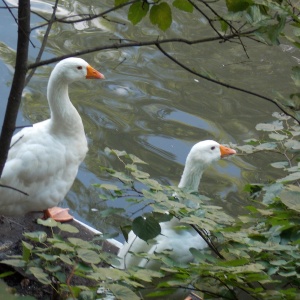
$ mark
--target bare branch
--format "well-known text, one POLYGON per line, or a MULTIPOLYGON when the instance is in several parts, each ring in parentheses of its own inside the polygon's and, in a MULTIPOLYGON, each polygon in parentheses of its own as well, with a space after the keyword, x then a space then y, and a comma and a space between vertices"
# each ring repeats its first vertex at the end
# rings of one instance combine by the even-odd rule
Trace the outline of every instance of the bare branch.
POLYGON ((26 194, 28 193, 22 191, 18 189, 7 185, 1 184, 0 183, 0 187, 11 189, 20 193, 24 194, 25 196, 29 196, 29 194, 26 194))
POLYGON ((225 87, 245 93, 255 96, 270 102, 274 104, 276 106, 287 115, 294 119, 298 124, 300 124, 300 120, 299 120, 291 113, 287 111, 288 109, 289 108, 285 107, 277 101, 273 99, 248 90, 231 85, 217 80, 201 74, 188 67, 174 58, 164 50, 162 48, 158 42, 156 45, 159 50, 166 56, 171 60, 184 69, 193 74, 201 78, 217 84, 225 87))
MULTIPOLYGON (((11 10, 11 9, 15 7, 9 7, 6 2, 5 0, 2 0, 5 5, 6 9, 8 10, 15 21, 18 26, 20 24, 18 24, 18 20, 14 15, 11 10)), ((29 42, 31 43, 32 47, 36 48, 35 47, 35 46, 31 40, 30 39, 30 33, 26 33, 25 31, 22 33, 27 34, 29 42)), ((18 27, 18 30, 23 30, 23 28, 19 26, 18 27)), ((19 19, 20 21, 20 18, 19 19)))
POLYGON ((54 58, 42 61, 38 63, 29 64, 28 68, 31 69, 39 66, 46 65, 56 62, 69 57, 80 56, 82 55, 99 51, 114 49, 128 48, 132 47, 153 46, 158 44, 173 43, 182 43, 190 45, 221 40, 226 39, 232 39, 238 36, 245 36, 254 33, 255 31, 254 29, 246 31, 235 34, 223 35, 221 39, 219 36, 197 39, 199 40, 190 40, 182 38, 174 38, 159 40, 157 39, 148 41, 138 42, 132 42, 122 43, 124 40, 119 39, 120 43, 115 43, 110 45, 100 46, 92 48, 87 48, 87 49, 64 55, 54 58))
MULTIPOLYGON (((41 47, 35 61, 36 63, 40 62, 42 55, 45 49, 48 38, 53 22, 54 22, 58 4, 58 0, 56 0, 55 3, 55 5, 53 7, 53 12, 46 31, 44 35, 44 36, 41 47)), ((25 81, 25 85, 27 85, 34 74, 36 69, 37 68, 33 68, 30 72, 25 81)))
MULTIPOLYGON (((69 16, 61 18, 57 18, 56 17, 55 22, 71 24, 80 22, 89 21, 94 20, 92 19, 103 17, 101 18, 106 18, 106 15, 111 12, 121 8, 125 7, 141 0, 133 0, 128 2, 127 2, 114 7, 107 10, 101 13, 97 14, 82 14, 69 16), (80 17, 79 19, 73 20, 67 20, 76 17, 80 17)), ((34 30, 48 25, 49 22, 45 23, 44 23, 32 28, 32 30, 34 30)))
MULTIPOLYGON (((228 25, 232 33, 238 34, 238 32, 239 32, 230 22, 225 19, 220 15, 205 1, 199 0, 202 3, 217 17, 220 22, 221 20, 228 25)), ((240 42, 247 57, 248 58, 249 58, 246 48, 239 35, 238 36, 238 38, 240 42)), ((217 34, 220 35, 219 31, 215 28, 212 21, 206 16, 206 17, 208 20, 210 25, 217 34)), ((200 11, 199 7, 196 5, 190 0, 188 0, 196 9, 200 11)), ((202 11, 200 12, 204 15, 202 11)))
POLYGON ((15 71, 13 79, 10 93, 7 106, 4 120, 0 138, 0 178, 2 173, 7 157, 11 139, 15 128, 15 124, 22 95, 22 92, 24 87, 27 70, 28 52, 29 41, 30 27, 30 0, 23 0, 18 10, 18 39, 16 61, 15 67, 15 71))

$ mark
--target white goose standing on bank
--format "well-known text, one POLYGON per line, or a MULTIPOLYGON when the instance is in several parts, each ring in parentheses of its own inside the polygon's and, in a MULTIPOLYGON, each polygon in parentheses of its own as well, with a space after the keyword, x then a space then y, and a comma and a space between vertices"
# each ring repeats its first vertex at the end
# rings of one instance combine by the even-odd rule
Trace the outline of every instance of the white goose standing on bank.
MULTIPOLYGON (((160 223, 161 229, 161 234, 156 237, 154 243, 148 244, 144 241, 136 236, 132 231, 129 233, 128 240, 120 250, 118 255, 120 259, 120 269, 136 266, 154 269, 159 269, 159 262, 135 256, 128 252, 140 253, 141 252, 150 254, 159 253, 165 250, 172 250, 171 258, 180 263, 185 263, 192 261, 193 257, 189 250, 192 247, 198 249, 202 249, 208 246, 206 243, 192 227, 187 228, 183 230, 178 230, 178 226, 182 225, 178 219, 174 217, 169 221, 160 223)), ((207 140, 195 144, 190 151, 187 157, 183 173, 178 187, 184 189, 189 192, 193 192, 198 191, 198 189, 202 175, 206 168, 214 162, 222 158, 235 154, 236 151, 211 140, 207 140)))
POLYGON ((0 215, 13 216, 25 214, 32 211, 44 211, 45 215, 59 221, 66 221, 72 219, 65 209, 54 208, 58 203, 62 201, 74 182, 80 164, 84 159, 88 149, 87 142, 81 117, 69 99, 68 90, 68 85, 73 82, 85 79, 104 79, 103 75, 90 66, 87 62, 79 58, 68 58, 59 62, 53 70, 49 79, 47 90, 47 94, 51 115, 50 119, 35 124, 31 127, 24 128, 13 136, 7 159, 0 182, 0 215))

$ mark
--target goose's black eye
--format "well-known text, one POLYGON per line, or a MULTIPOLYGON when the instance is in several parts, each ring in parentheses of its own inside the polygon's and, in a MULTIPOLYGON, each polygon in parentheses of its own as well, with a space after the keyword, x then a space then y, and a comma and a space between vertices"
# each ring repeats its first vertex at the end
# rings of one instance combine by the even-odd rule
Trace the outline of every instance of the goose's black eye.
POLYGON ((77 69, 80 70, 82 69, 82 66, 78 66, 77 69))
POLYGON ((213 146, 212 145, 211 150, 214 150, 215 148, 215 146, 213 146))

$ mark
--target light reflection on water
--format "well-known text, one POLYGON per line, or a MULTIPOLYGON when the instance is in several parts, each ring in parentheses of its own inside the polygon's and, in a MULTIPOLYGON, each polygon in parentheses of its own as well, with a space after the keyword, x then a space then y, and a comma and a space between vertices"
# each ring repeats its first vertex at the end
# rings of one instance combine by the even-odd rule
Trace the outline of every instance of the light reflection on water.
MULTIPOLYGON (((62 205, 70 207, 77 217, 103 231, 118 230, 114 221, 99 218, 92 208, 101 209, 106 204, 100 203, 97 190, 90 184, 115 181, 100 171, 100 165, 120 168, 117 159, 104 153, 105 147, 126 151, 136 155, 148 163, 144 170, 157 180, 164 183, 177 185, 180 178, 187 153, 193 144, 203 139, 215 139, 225 144, 230 142, 242 144, 244 139, 259 138, 260 133, 255 130, 255 123, 272 120, 271 114, 276 108, 271 104, 247 95, 218 86, 195 77, 177 66, 165 57, 154 47, 137 47, 118 50, 108 50, 87 55, 83 57, 104 74, 107 80, 99 82, 95 81, 75 84, 70 88, 70 97, 82 116, 89 142, 89 153, 81 167, 76 182, 62 205)), ((294 88, 289 77, 290 67, 295 61, 287 52, 282 52, 279 48, 269 47, 249 41, 244 41, 251 59, 247 60, 240 46, 230 43, 215 43, 201 44, 193 47, 180 44, 164 45, 164 49, 197 71, 209 71, 218 78, 231 83, 273 97, 275 89, 285 94, 294 92, 294 88)), ((123 12, 116 12, 111 16, 125 25, 100 20, 74 25, 59 24, 54 26, 44 58, 65 54, 76 50, 109 44, 121 38, 136 40, 161 36, 184 36, 199 37, 200 33, 207 37, 207 25, 203 21, 200 30, 196 16, 186 21, 184 13, 177 16, 173 28, 165 33, 143 24, 142 29, 130 25, 123 12)), ((216 165, 206 172, 201 183, 201 192, 211 197, 231 213, 239 213, 248 203, 242 189, 247 182, 257 180, 265 181, 279 171, 269 168, 264 153, 254 156, 236 157, 216 165)), ((47 66, 39 69, 27 88, 28 96, 24 102, 22 110, 25 118, 20 115, 18 125, 26 124, 44 119, 49 116, 45 97, 46 81, 53 66, 47 66)), ((0 27, 3 21, 11 34, 5 34, 0 30, 0 39, 11 47, 15 47, 15 23, 5 13, 0 11, 0 27)), ((0 61, 1 81, 1 98, 6 99, 12 74, 8 68, 0 61)), ((73 11, 77 13, 88 12, 83 5, 84 1, 65 1, 61 12, 73 11)), ((52 1, 46 3, 34 1, 33 6, 40 11, 51 10, 52 1)), ((34 43, 39 46, 43 33, 40 28, 34 35, 34 43)), ((122 199, 109 204, 113 207, 128 207, 122 199)), ((34 59, 39 47, 31 49, 30 57, 34 59)), ((39 19, 34 16, 33 22, 38 25, 39 19)), ((3 119, 3 101, 1 101, 1 115, 3 119)), ((7 58, 6 53, 1 53, 1 58, 7 58)), ((97 4, 95 0, 94 6, 97 11, 97 4)))

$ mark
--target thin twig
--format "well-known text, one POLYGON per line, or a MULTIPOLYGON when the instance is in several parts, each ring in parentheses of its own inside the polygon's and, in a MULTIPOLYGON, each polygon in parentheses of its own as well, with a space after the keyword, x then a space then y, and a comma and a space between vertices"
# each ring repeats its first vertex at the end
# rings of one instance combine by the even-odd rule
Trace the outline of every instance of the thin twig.
POLYGON ((223 255, 222 255, 211 241, 209 237, 205 234, 204 234, 202 229, 199 229, 199 227, 193 224, 190 224, 190 225, 201 237, 207 244, 212 251, 220 258, 223 259, 225 259, 223 255))
POLYGON ((25 196, 29 196, 29 194, 26 194, 28 193, 22 191, 18 189, 7 185, 1 184, 0 183, 0 187, 11 189, 15 191, 19 192, 25 195, 25 196))
MULTIPOLYGON (((14 15, 11 10, 11 9, 15 7, 12 7, 8 6, 5 0, 2 0, 2 1, 4 4, 6 9, 8 10, 15 21, 18 26, 18 20, 14 15)), ((30 43, 32 46, 33 47, 35 48, 35 46, 31 40, 29 35, 28 38, 28 39, 30 43)), ((21 31, 22 29, 23 33, 25 33, 22 27, 21 28, 19 27, 21 31)))
MULTIPOLYGON (((207 1, 201 1, 201 3, 202 3, 220 20, 221 20, 227 24, 233 33, 238 34, 239 31, 236 29, 235 28, 230 22, 225 19, 220 15, 209 5, 207 1)), ((248 59, 249 57, 249 56, 246 50, 246 48, 243 42, 242 41, 240 36, 236 37, 238 38, 241 46, 242 46, 245 53, 247 57, 248 59)), ((192 1, 190 0, 189 0, 190 2, 192 1)))
POLYGON ((193 74, 199 77, 209 81, 225 87, 245 93, 255 96, 270 102, 272 103, 276 106, 287 115, 294 119, 298 124, 300 124, 300 120, 299 120, 294 116, 290 113, 286 111, 286 108, 285 108, 275 100, 252 91, 237 87, 230 84, 225 83, 204 75, 200 74, 200 73, 193 70, 182 63, 169 54, 161 47, 160 43, 155 44, 159 50, 166 56, 171 60, 184 69, 193 74))
MULTIPOLYGON (((128 2, 127 2, 114 7, 107 10, 101 13, 97 14, 83 14, 73 15, 61 18, 57 18, 56 17, 55 22, 71 24, 79 22, 88 21, 90 21, 96 18, 101 18, 99 17, 106 18, 107 18, 106 15, 111 12, 127 6, 139 1, 141 0, 133 0, 128 2), (82 18, 74 20, 67 20, 75 17, 82 17, 82 18)), ((34 30, 48 25, 49 22, 45 23, 44 23, 32 28, 32 30, 34 30)))
POLYGON ((21 140, 24 136, 25 135, 23 135, 19 137, 14 143, 10 145, 9 149, 10 149, 21 140))
MULTIPOLYGON (((40 66, 49 64, 54 63, 66 58, 77 56, 81 56, 90 53, 106 50, 136 47, 153 46, 158 44, 175 43, 183 43, 189 45, 204 43, 208 42, 217 41, 221 39, 218 35, 213 37, 203 38, 192 40, 181 38, 174 38, 159 40, 156 39, 154 40, 139 42, 115 43, 110 45, 100 46, 92 48, 85 48, 85 50, 77 51, 75 53, 71 53, 53 58, 52 59, 44 60, 38 63, 29 64, 28 68, 31 69, 40 66)), ((232 39, 238 36, 242 36, 254 33, 255 29, 245 31, 238 34, 232 34, 224 35, 222 39, 232 39)))
MULTIPOLYGON (((49 34, 53 23, 56 17, 56 13, 58 4, 58 0, 56 0, 54 5, 53 8, 53 12, 44 36, 41 47, 35 61, 36 63, 40 62, 42 55, 45 49, 49 34)), ((25 80, 25 86, 27 85, 34 74, 36 70, 36 68, 32 68, 34 69, 31 69, 29 74, 28 75, 25 80)))
POLYGON ((189 0, 187 1, 201 14, 206 18, 209 23, 209 24, 213 30, 214 30, 219 37, 223 39, 224 38, 222 34, 219 31, 214 25, 213 22, 204 11, 199 8, 193 1, 189 0))
POLYGON ((71 287, 71 283, 70 283, 74 275, 76 267, 75 263, 72 268, 71 272, 66 281, 66 285, 67 285, 69 290, 71 294, 73 299, 76 300, 76 298, 73 291, 71 287))

